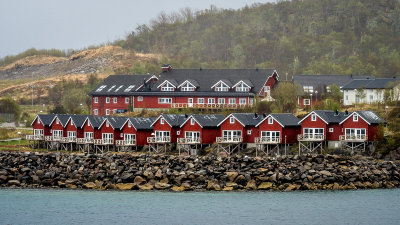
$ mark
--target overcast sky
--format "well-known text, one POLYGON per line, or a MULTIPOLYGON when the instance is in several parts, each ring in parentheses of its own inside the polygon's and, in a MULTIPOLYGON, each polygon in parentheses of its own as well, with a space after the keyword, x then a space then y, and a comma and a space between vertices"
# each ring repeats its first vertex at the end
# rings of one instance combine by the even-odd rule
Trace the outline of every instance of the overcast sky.
POLYGON ((149 0, 145 1, 133 0, 14 0, 0 2, 0 58, 9 55, 14 55, 23 51, 29 48, 44 49, 56 48, 59 49, 80 49, 92 45, 114 41, 114 40, 124 38, 126 34, 134 30, 139 24, 148 23, 151 19, 156 17, 160 12, 164 11, 168 13, 176 11, 182 8, 189 7, 196 10, 206 9, 213 5, 219 8, 228 8, 237 9, 255 3, 275 2, 275 0, 162 0, 149 0))

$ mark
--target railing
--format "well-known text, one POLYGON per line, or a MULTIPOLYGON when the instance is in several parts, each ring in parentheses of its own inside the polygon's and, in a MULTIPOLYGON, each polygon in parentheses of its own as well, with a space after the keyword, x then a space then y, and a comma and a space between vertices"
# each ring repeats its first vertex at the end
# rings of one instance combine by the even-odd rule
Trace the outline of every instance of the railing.
POLYGON ((299 134, 298 137, 298 141, 321 141, 325 140, 325 136, 322 134, 299 134))
POLYGON ((44 136, 42 135, 26 135, 26 140, 44 140, 44 136))
POLYGON ((112 145, 114 142, 114 140, 112 139, 94 139, 94 144, 97 145, 112 145))
POLYGON ((243 140, 243 138, 241 137, 217 137, 216 140, 217 143, 241 143, 243 140))
POLYGON ((178 144, 197 144, 201 143, 201 138, 178 138, 177 141, 178 144))
POLYGON ((364 134, 360 134, 356 135, 340 135, 339 137, 341 141, 366 141, 368 140, 368 136, 364 134))
POLYGON ((116 140, 116 146, 135 146, 136 144, 136 140, 116 140))
POLYGON ((72 143, 76 142, 76 137, 61 137, 60 142, 65 143, 72 143))
POLYGON ((93 139, 85 138, 77 138, 76 141, 77 144, 93 144, 93 139))
POLYGON ((247 104, 209 104, 190 103, 172 103, 172 108, 226 108, 231 109, 242 108, 248 106, 247 104))
POLYGON ((169 137, 148 137, 147 140, 148 143, 169 143, 171 142, 171 138, 169 137))
POLYGON ((256 137, 255 139, 255 143, 258 144, 276 144, 281 143, 282 139, 281 138, 273 137, 256 137))

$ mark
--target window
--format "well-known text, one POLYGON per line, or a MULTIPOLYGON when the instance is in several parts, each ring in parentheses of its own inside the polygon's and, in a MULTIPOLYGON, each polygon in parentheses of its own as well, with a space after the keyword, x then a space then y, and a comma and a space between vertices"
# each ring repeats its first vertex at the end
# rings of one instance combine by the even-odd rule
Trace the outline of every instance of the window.
POLYGON ((234 98, 229 98, 229 104, 236 104, 236 99, 234 98))
POLYGON ((370 95, 370 100, 373 101, 373 95, 370 95))
POLYGON ((164 119, 162 117, 160 120, 160 124, 164 124, 164 119))
POLYGON ((248 130, 247 133, 247 135, 251 135, 251 130, 248 130))
POLYGON ((106 115, 110 115, 110 110, 108 109, 106 109, 106 115))
POLYGON ((84 135, 85 139, 89 140, 93 140, 93 132, 85 132, 84 135))
POLYGON ((242 105, 246 105, 246 98, 240 98, 239 100, 239 104, 242 105))
POLYGON ((161 104, 171 104, 172 102, 172 98, 158 98, 158 103, 161 104))
POLYGON ((106 144, 112 144, 113 142, 113 133, 103 133, 102 135, 102 139, 105 145, 106 144))
POLYGON ((358 121, 358 115, 353 115, 353 121, 356 122, 358 121))
POLYGON ((224 130, 223 133, 223 137, 226 138, 231 139, 236 138, 240 138, 242 137, 242 133, 241 131, 231 130, 224 130))
POLYGON ((204 98, 198 98, 197 100, 198 104, 204 104, 204 98))
POLYGON ((143 101, 143 96, 138 96, 137 99, 137 101, 143 101))
POLYGON ((174 91, 174 89, 175 87, 171 84, 168 82, 167 82, 161 87, 161 91, 174 91))
POLYGON ((113 114, 117 114, 117 109, 113 109, 113 114))
POLYGON ((110 103, 110 97, 106 97, 106 103, 110 103))
POLYGON ((273 124, 273 119, 274 118, 270 117, 268 119, 268 124, 273 124))
POLYGON ((70 122, 71 126, 73 126, 73 122, 71 118, 71 124, 70 122))
POLYGON ((133 144, 133 141, 134 143, 136 139, 136 135, 134 134, 124 134, 124 142, 128 144, 133 144))
POLYGON ((40 119, 39 120, 38 118, 37 123, 40 124, 40 119))
POLYGON ((242 82, 236 87, 236 91, 239 92, 247 92, 249 91, 249 87, 243 82, 242 82))
POLYGON ((333 132, 335 130, 333 128, 329 128, 329 132, 333 132))
POLYGON ((234 119, 235 121, 234 117, 230 117, 230 124, 234 124, 234 119))
POLYGON ((303 86, 303 88, 304 92, 313 93, 313 86, 303 86))
POLYGON ((317 115, 313 114, 311 116, 311 121, 316 121, 316 116, 317 115))
POLYGON ((194 85, 193 87, 189 82, 187 82, 181 87, 181 91, 194 91, 195 89, 194 85))
POLYGON ((53 138, 54 140, 58 140, 62 138, 61 137, 63 136, 63 131, 61 130, 53 130, 53 138))
POLYGON ((128 128, 131 128, 131 122, 128 122, 128 128))
POLYGON ((215 90, 216 91, 223 92, 227 92, 229 89, 230 88, 221 81, 216 85, 215 90))
POLYGON ((109 121, 107 119, 106 123, 106 127, 109 127, 109 121))
POLYGON ((98 103, 98 97, 95 97, 94 99, 94 103, 98 103))
POLYGON ((113 103, 117 103, 117 97, 114 97, 113 99, 113 103))
POLYGON ((213 98, 208 98, 208 104, 215 104, 215 99, 213 98))
POLYGON ((280 132, 278 131, 261 131, 261 138, 265 138, 272 139, 272 141, 277 141, 280 137, 280 132))
POLYGON ((176 134, 179 135, 180 135, 180 131, 177 131, 176 134))
POLYGON ((42 137, 44 133, 43 129, 34 129, 34 136, 37 137, 35 138, 42 137))
POLYGON ((76 138, 76 131, 68 131, 67 134, 69 138, 76 138))
POLYGON ((303 99, 303 104, 306 105, 310 105, 310 99, 303 99))
POLYGON ((59 124, 59 121, 57 117, 56 122, 56 124, 59 124))
POLYGON ((190 139, 192 141, 199 141, 200 137, 200 132, 186 131, 185 133, 185 137, 186 139, 190 139))
POLYGON ((98 109, 94 109, 94 115, 98 115, 98 109))
POLYGON ((304 135, 310 135, 308 136, 317 135, 324 135, 324 129, 322 128, 304 128, 304 135))
POLYGON ((345 95, 345 99, 348 100, 348 95, 345 95))
POLYGON ((366 129, 364 128, 360 129, 350 128, 346 128, 345 131, 345 137, 346 139, 359 140, 365 140, 367 138, 366 133, 366 129))
POLYGON ((326 86, 326 92, 329 93, 331 92, 331 87, 330 86, 326 86))
POLYGON ((120 133, 120 137, 122 138, 123 137, 123 133, 120 133))
POLYGON ((129 97, 125 97, 125 103, 128 104, 129 102, 129 97))
POLYGON ((264 88, 264 92, 269 92, 270 90, 270 86, 265 86, 264 88))
POLYGON ((218 104, 225 104, 225 98, 218 98, 218 104))
POLYGON ((191 123, 189 124, 194 125, 195 123, 195 122, 194 118, 191 118, 191 123))

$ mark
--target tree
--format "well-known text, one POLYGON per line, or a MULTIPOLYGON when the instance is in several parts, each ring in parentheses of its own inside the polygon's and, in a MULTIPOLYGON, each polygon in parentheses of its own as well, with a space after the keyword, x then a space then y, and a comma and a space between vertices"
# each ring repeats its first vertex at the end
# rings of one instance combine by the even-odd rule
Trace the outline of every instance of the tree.
POLYGON ((18 121, 21 113, 21 109, 19 105, 11 98, 9 97, 7 97, 0 100, 0 113, 14 114, 14 120, 17 121, 18 121))
POLYGON ((73 113, 75 109, 76 112, 81 110, 76 110, 76 108, 82 107, 86 102, 87 95, 82 89, 78 89, 74 88, 64 92, 64 94, 61 101, 62 103, 62 105, 68 113, 73 113))
POLYGON ((356 99, 357 97, 359 98, 361 103, 363 102, 366 96, 366 92, 363 90, 365 89, 364 86, 362 86, 356 89, 356 99))
POLYGON ((330 91, 329 96, 331 98, 337 102, 339 102, 343 99, 343 95, 340 89, 340 87, 335 84, 329 86, 330 91))
POLYGON ((279 82, 277 86, 272 90, 271 95, 275 100, 275 105, 280 112, 284 112, 291 113, 295 111, 296 107, 296 101, 297 97, 296 92, 296 86, 294 83, 290 82, 279 82))

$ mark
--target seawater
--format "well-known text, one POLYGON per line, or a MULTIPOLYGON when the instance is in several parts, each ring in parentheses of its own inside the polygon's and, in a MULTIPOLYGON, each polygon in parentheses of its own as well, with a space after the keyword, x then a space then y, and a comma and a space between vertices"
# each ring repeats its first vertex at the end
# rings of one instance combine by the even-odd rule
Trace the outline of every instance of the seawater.
POLYGON ((328 191, 266 192, 191 192, 177 193, 167 192, 109 191, 47 190, 0 189, 0 224, 387 224, 400 224, 400 189, 384 190, 328 191))

